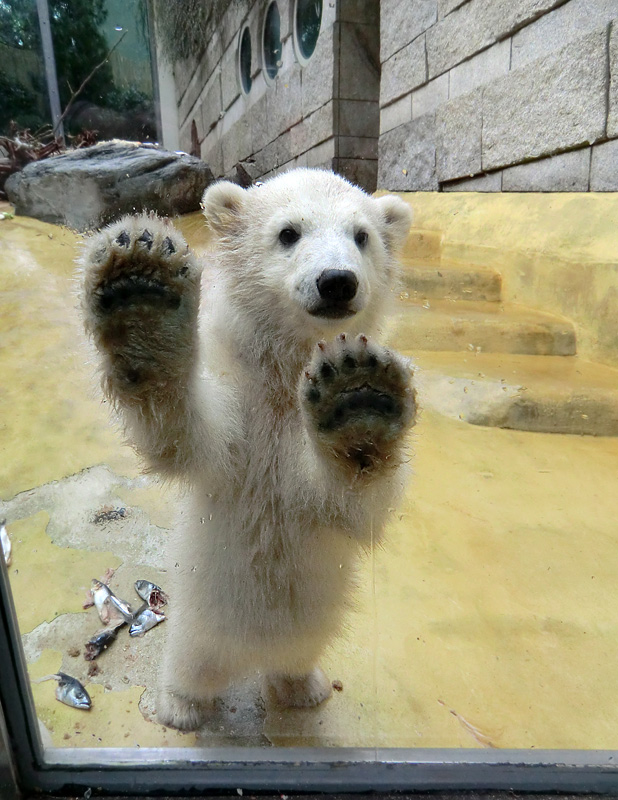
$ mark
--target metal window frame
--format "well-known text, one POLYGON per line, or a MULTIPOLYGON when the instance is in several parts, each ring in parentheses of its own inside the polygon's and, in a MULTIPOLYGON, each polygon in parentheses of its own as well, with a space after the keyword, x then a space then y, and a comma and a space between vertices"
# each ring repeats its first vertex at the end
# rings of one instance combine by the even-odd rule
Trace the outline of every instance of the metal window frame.
POLYGON ((353 791, 503 790, 614 793, 618 792, 618 751, 361 748, 72 748, 42 748, 6 567, 0 557, 0 699, 19 787, 22 791, 74 795, 90 789, 114 793, 147 796, 153 793, 189 793, 219 790, 332 792, 353 791))

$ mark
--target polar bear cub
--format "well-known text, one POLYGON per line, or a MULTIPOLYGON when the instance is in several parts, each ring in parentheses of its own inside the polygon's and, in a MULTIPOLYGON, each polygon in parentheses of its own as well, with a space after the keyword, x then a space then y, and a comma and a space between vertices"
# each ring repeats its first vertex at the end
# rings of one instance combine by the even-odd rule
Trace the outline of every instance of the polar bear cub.
POLYGON ((413 370, 404 358, 374 341, 390 302, 396 273, 396 254, 408 232, 412 213, 397 196, 373 198, 332 172, 305 169, 290 171, 246 190, 224 180, 205 191, 203 209, 215 243, 201 263, 169 221, 146 215, 125 217, 90 238, 83 259, 85 324, 99 351, 104 390, 123 416, 128 435, 151 468, 188 486, 169 545, 168 583, 172 603, 157 712, 162 724, 193 730, 203 722, 211 699, 252 670, 261 673, 270 700, 288 706, 314 706, 328 697, 332 687, 317 663, 324 649, 341 628, 360 552, 380 537, 386 514, 405 484, 405 437, 417 414, 413 370))

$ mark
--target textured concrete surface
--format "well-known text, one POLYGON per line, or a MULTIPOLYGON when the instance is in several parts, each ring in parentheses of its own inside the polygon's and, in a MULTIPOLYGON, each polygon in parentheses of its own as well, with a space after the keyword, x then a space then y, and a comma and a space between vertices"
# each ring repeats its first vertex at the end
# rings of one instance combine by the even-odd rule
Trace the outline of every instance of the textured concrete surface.
MULTIPOLYGON (((618 734, 612 700, 618 690, 616 600, 618 498, 615 489, 618 437, 567 436, 471 425, 426 403, 412 437, 415 475, 401 505, 392 512, 385 546, 366 557, 359 575, 359 595, 346 635, 330 648, 323 665, 344 688, 318 709, 282 712, 260 701, 255 675, 226 694, 199 736, 174 733, 153 722, 158 652, 164 647, 166 622, 137 641, 122 633, 99 661, 100 672, 91 676, 79 650, 99 626, 93 610, 80 608, 90 579, 113 567, 112 589, 134 601, 132 582, 142 576, 166 584, 159 555, 172 521, 173 490, 140 473, 140 465, 98 399, 87 350, 80 343, 72 274, 77 237, 59 228, 19 218, 0 221, 0 323, 2 330, 0 405, 2 456, 0 463, 0 517, 6 516, 15 556, 10 574, 31 677, 35 679, 60 668, 84 680, 95 704, 89 715, 58 704, 51 681, 32 686, 44 741, 58 745, 258 744, 343 746, 615 748, 618 734), (96 514, 124 508, 124 514, 102 522, 96 514)), ((447 194, 435 201, 443 206, 418 208, 420 228, 435 228, 410 237, 415 253, 453 255, 453 232, 475 214, 447 194)), ((552 207, 540 205, 525 238, 528 248, 552 225, 552 207)), ((195 247, 207 242, 200 216, 182 219, 181 228, 195 247)), ((498 231, 498 216, 479 194, 476 201, 487 221, 487 244, 498 231)), ((461 356, 451 354, 438 367, 458 382, 461 356)), ((495 362, 495 379, 506 378, 507 362, 495 362)), ((608 259, 613 250, 597 236, 594 243, 608 259)), ((582 249, 571 220, 570 246, 582 249)), ((417 354, 428 371, 431 354, 417 354)), ((475 225, 466 226, 474 243, 475 225)))

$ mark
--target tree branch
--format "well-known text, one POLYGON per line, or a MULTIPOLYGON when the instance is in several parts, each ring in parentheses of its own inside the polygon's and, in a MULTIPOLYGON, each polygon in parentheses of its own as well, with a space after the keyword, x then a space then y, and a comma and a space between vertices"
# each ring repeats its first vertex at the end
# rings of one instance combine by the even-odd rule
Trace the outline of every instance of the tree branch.
POLYGON ((107 63, 112 53, 119 45, 127 34, 126 30, 109 51, 105 57, 100 63, 96 65, 78 88, 72 95, 68 103, 53 129, 54 134, 65 118, 68 112, 76 99, 97 71, 107 63))

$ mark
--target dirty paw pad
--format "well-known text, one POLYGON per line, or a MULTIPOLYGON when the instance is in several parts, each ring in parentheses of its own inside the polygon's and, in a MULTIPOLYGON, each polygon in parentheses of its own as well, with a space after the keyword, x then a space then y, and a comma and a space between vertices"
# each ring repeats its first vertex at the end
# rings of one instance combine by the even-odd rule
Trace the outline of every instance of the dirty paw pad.
POLYGON ((198 270, 183 238, 168 221, 147 214, 134 217, 126 217, 95 235, 88 243, 84 256, 86 296, 93 313, 105 315, 132 307, 155 308, 160 311, 178 309, 189 285, 195 284, 198 277, 198 270))
POLYGON ((366 451, 370 443, 374 445, 397 438, 402 430, 412 422, 415 410, 415 392, 411 385, 412 374, 406 362, 395 353, 371 342, 362 334, 351 340, 344 333, 331 342, 318 344, 314 357, 304 376, 303 394, 306 411, 320 438, 332 439, 331 444, 339 449, 345 449, 349 456, 366 451))
POLYGON ((179 294, 173 291, 158 281, 131 274, 125 278, 121 277, 102 286, 98 292, 98 304, 101 311, 110 312, 122 307, 144 303, 172 309, 178 308, 181 299, 179 294))

